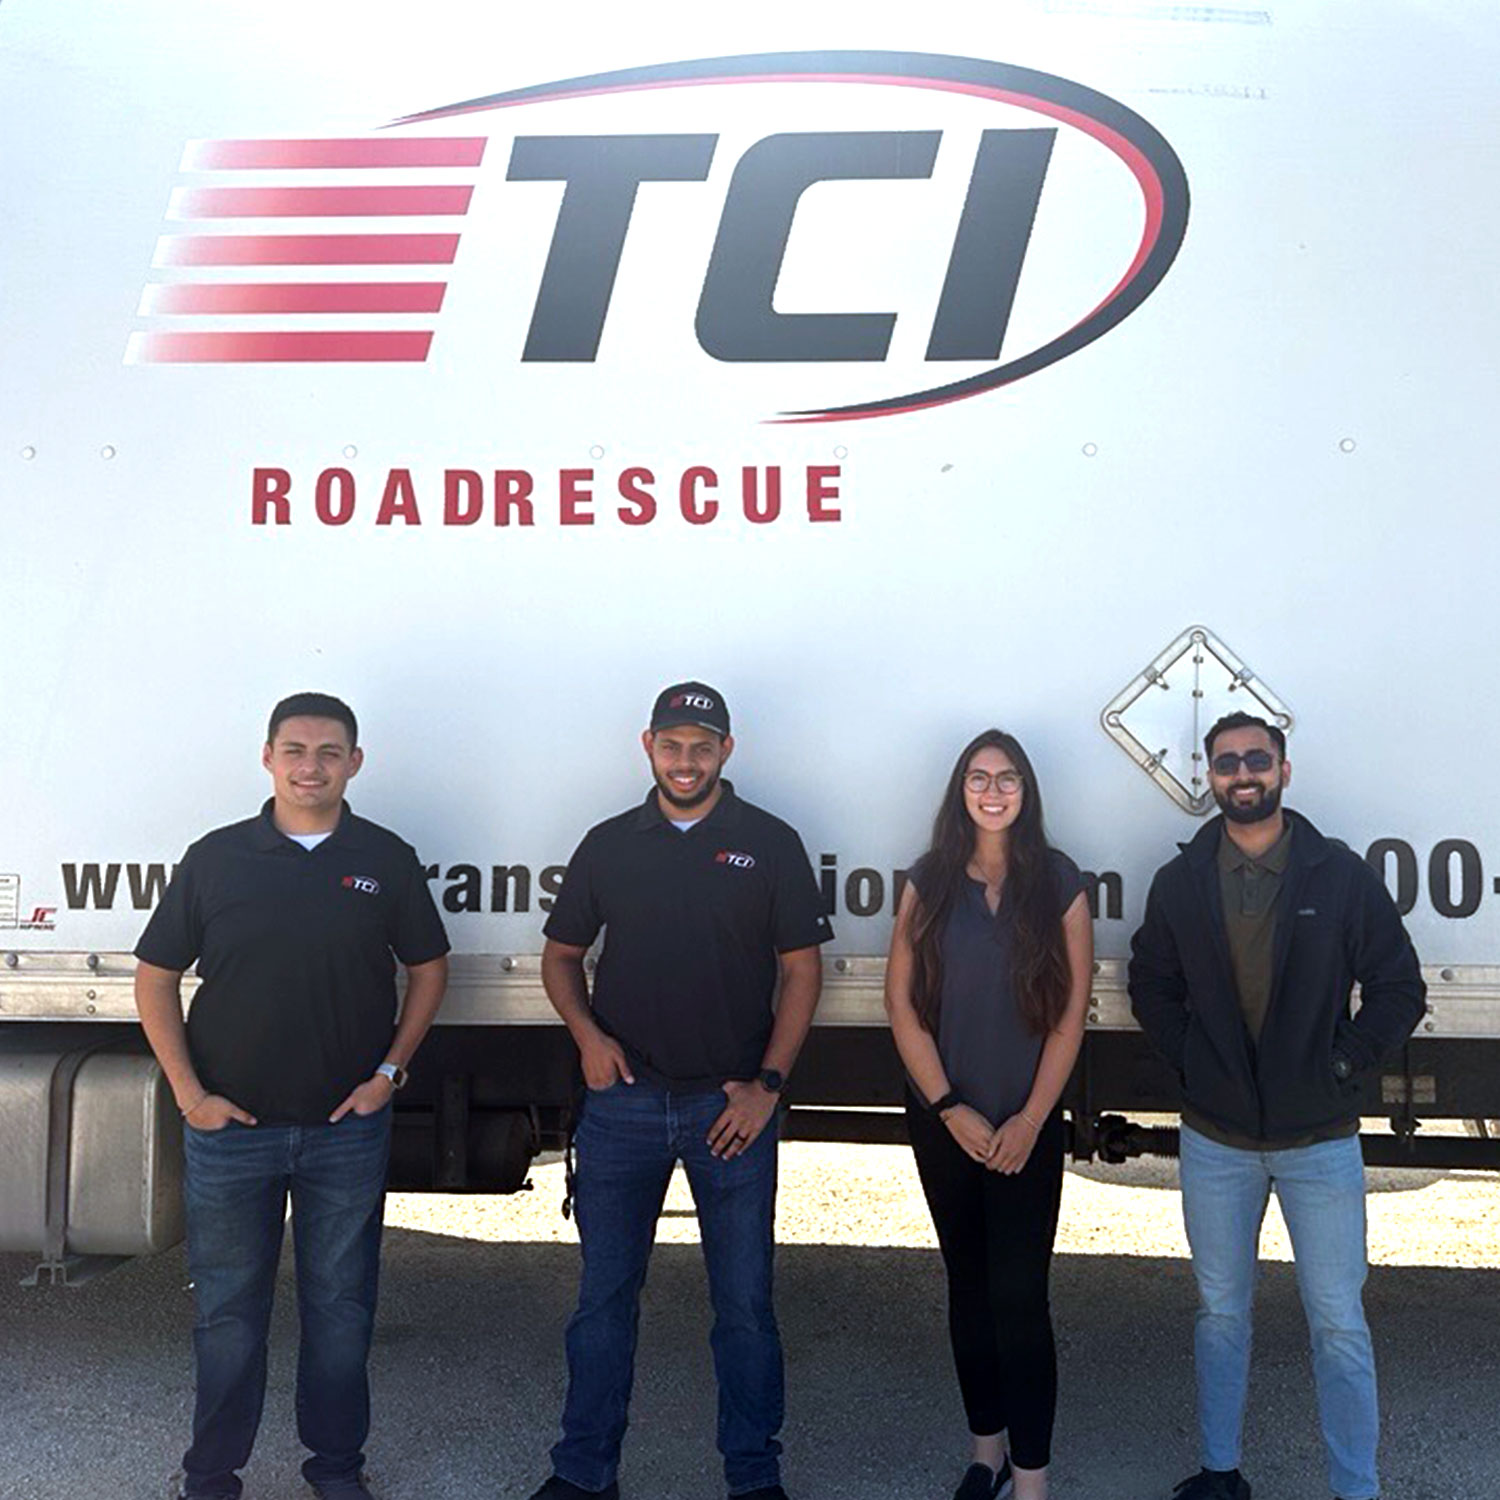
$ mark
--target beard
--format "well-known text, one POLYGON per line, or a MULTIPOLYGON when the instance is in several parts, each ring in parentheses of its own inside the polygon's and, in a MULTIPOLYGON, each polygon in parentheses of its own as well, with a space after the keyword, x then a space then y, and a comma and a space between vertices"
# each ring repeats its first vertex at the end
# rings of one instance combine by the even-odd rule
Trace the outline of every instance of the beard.
POLYGON ((677 790, 664 775, 657 774, 655 778, 660 794, 673 807, 685 813, 690 813, 712 795, 720 780, 720 771, 716 769, 705 775, 703 780, 691 794, 684 794, 677 790))
POLYGON ((1242 783, 1230 786, 1223 795, 1215 789, 1214 795, 1216 803, 1227 820, 1237 824, 1245 825, 1258 823, 1274 816, 1279 809, 1282 789, 1279 784, 1268 789, 1257 783, 1242 783), (1233 799, 1235 791, 1248 789, 1252 784, 1262 794, 1256 801, 1246 804, 1237 803, 1233 799))

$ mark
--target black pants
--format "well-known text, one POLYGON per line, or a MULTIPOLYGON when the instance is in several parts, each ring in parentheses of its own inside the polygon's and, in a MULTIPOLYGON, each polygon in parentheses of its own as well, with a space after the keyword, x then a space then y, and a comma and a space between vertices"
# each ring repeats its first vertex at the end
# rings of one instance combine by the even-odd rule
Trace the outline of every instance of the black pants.
POLYGON ((1008 1428, 1012 1462, 1024 1469, 1042 1468, 1049 1463, 1057 1384, 1055 1346, 1049 1306, 1048 1279, 1060 1203, 1064 1136, 1058 1110, 1047 1119, 1025 1168, 1013 1176, 992 1171, 965 1155, 941 1120, 908 1097, 907 1116, 916 1162, 947 1270, 949 1289, 949 1330, 958 1379, 971 1433, 987 1436, 1008 1428))

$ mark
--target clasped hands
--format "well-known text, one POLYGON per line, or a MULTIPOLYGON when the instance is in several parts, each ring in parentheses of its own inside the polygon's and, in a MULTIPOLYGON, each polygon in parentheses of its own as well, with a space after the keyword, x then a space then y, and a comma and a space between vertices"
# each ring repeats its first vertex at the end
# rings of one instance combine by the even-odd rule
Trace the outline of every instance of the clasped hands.
POLYGON ((991 1170, 1012 1176, 1024 1169, 1040 1131, 1023 1111, 1012 1115, 997 1127, 992 1127, 984 1116, 968 1105, 958 1104, 943 1113, 943 1122, 964 1153, 991 1170))

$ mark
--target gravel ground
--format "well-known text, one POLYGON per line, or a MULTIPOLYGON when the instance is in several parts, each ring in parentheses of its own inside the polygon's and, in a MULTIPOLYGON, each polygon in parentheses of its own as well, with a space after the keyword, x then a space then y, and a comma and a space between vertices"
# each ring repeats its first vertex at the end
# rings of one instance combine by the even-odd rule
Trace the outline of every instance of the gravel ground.
MULTIPOLYGON (((797 1500, 887 1500, 949 1495, 963 1464, 964 1431, 944 1338, 944 1277, 906 1148, 792 1143, 783 1147, 778 1302, 788 1357, 787 1483, 797 1500)), ((376 1406, 370 1477, 381 1499, 525 1497, 544 1475, 562 1392, 561 1334, 577 1280, 573 1227, 560 1218, 561 1167, 550 1161, 533 1169, 534 1191, 506 1199, 396 1195, 389 1206, 382 1311, 373 1363, 376 1406)), ((1172 1162, 1069 1171, 1054 1279, 1062 1387, 1054 1471, 1055 1500, 1161 1500, 1196 1463, 1192 1426, 1191 1285, 1172 1162)), ((184 1438, 190 1403, 190 1303, 180 1248, 75 1289, 20 1290, 23 1257, 0 1255, 0 1500, 66 1500, 81 1495, 163 1500, 184 1438)), ((1500 1495, 1494 1333, 1500 1326, 1500 1183, 1489 1174, 1371 1171, 1369 1308, 1382 1374, 1386 1495, 1392 1500, 1459 1500, 1500 1495)), ((705 1292, 690 1199, 679 1177, 670 1194, 644 1303, 637 1389, 621 1487, 629 1500, 687 1500, 719 1494, 705 1292)), ((1266 1229, 1246 1467, 1258 1500, 1326 1498, 1306 1343, 1284 1229, 1273 1205, 1266 1229)), ((284 1267, 265 1427, 246 1481, 249 1500, 304 1500, 290 1405, 296 1312, 284 1267)))

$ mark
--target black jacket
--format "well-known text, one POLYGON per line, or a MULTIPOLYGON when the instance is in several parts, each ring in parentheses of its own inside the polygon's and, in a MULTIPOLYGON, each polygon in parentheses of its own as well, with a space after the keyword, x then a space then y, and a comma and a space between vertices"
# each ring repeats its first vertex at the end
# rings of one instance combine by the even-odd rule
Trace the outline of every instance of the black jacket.
POLYGON ((1294 833, 1277 908, 1271 994, 1258 1047, 1250 1040, 1233 979, 1216 859, 1224 819, 1215 818, 1155 874, 1141 927, 1133 937, 1128 983, 1133 1012, 1148 1038, 1181 1075, 1185 1099, 1195 1111, 1227 1132, 1266 1141, 1293 1139, 1358 1116, 1357 1082, 1340 1078, 1334 1064, 1342 1058, 1357 1075, 1403 1043, 1425 1011, 1425 987, 1416 955, 1386 888, 1363 860, 1341 843, 1324 837, 1304 816, 1287 811, 1294 833), (1351 1019, 1350 994, 1354 981, 1361 985, 1361 1008, 1351 1019))

